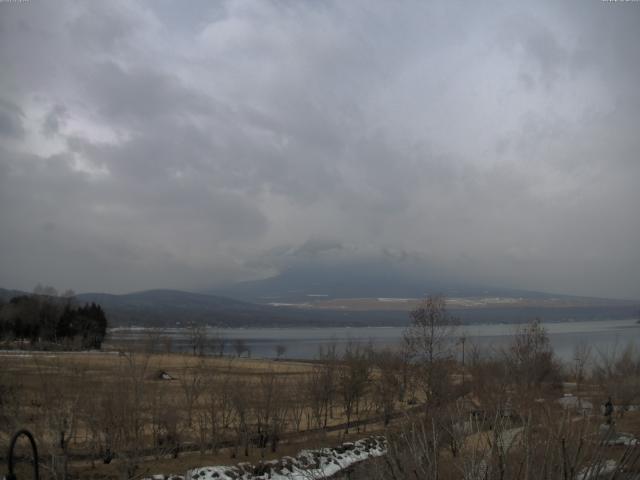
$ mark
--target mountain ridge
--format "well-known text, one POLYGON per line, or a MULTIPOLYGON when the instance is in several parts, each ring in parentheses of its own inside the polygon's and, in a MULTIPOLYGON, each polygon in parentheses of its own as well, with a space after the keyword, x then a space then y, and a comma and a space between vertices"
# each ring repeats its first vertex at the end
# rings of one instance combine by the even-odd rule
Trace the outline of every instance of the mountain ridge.
MULTIPOLYGON (((253 303, 218 295, 167 289, 154 289, 122 294, 91 292, 78 294, 75 299, 80 303, 98 303, 105 309, 111 326, 144 326, 165 327, 186 326, 192 323, 223 327, 302 327, 343 326, 376 326, 407 325, 410 303, 394 309, 385 309, 373 302, 371 307, 357 309, 340 306, 327 306, 319 302, 313 305, 277 306, 253 303)), ((613 300, 569 303, 567 307, 561 303, 532 302, 528 304, 502 305, 493 304, 465 306, 455 301, 460 299, 453 298, 449 311, 464 322, 523 322, 537 317, 550 321, 561 321, 571 319, 585 319, 628 318, 636 316, 640 308, 640 302, 620 301, 613 300)), ((6 301, 13 296, 27 294, 26 291, 0 289, 0 297, 6 301)))
POLYGON ((289 302, 300 302, 311 297, 323 296, 331 299, 395 297, 404 298, 423 298, 428 295, 442 294, 448 297, 521 297, 532 299, 567 298, 622 302, 636 302, 640 299, 617 299, 545 292, 518 288, 474 284, 436 275, 419 264, 409 266, 390 262, 379 262, 366 264, 348 263, 341 265, 300 265, 287 268, 275 275, 267 278, 240 282, 222 288, 202 290, 203 292, 227 296, 251 302, 264 303, 276 301, 289 302))

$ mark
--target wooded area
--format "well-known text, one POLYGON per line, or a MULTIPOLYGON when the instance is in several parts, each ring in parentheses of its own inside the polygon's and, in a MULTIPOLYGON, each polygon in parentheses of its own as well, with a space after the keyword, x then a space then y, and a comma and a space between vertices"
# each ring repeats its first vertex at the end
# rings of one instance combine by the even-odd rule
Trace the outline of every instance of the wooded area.
POLYGON ((60 297, 44 294, 35 293, 31 295, 23 295, 11 298, 6 304, 0 304, 0 341, 8 348, 89 349, 99 349, 106 335, 107 329, 107 318, 101 306, 94 303, 83 305, 76 305, 73 296, 64 296, 60 297))

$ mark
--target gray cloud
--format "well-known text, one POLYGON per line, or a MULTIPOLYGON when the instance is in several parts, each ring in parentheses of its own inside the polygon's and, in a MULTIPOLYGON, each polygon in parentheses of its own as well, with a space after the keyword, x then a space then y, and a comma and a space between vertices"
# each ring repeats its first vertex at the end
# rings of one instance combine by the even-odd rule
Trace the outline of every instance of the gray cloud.
POLYGON ((0 78, 0 218, 5 234, 0 237, 0 285, 28 289, 40 281, 78 290, 124 291, 153 287, 202 288, 272 274, 293 264, 364 262, 377 258, 402 264, 418 259, 441 274, 466 281, 577 294, 640 297, 640 241, 638 135, 640 67, 640 8, 632 3, 516 2, 477 6, 462 2, 330 2, 288 3, 247 0, 215 4, 146 2, 0 4, 0 64, 7 66, 0 78))
POLYGON ((11 102, 0 99, 0 136, 20 138, 24 135, 23 120, 23 113, 19 107, 11 102))
POLYGON ((65 107, 61 105, 54 105, 46 116, 43 122, 42 129, 42 133, 46 136, 57 134, 59 132, 61 125, 65 120, 67 112, 65 107))
POLYGON ((99 112, 108 122, 151 122, 164 117, 176 117, 211 113, 211 100, 206 96, 185 88, 175 76, 147 68, 134 67, 130 70, 126 70, 112 61, 87 66, 86 78, 81 82, 87 90, 87 96, 93 99, 99 112))

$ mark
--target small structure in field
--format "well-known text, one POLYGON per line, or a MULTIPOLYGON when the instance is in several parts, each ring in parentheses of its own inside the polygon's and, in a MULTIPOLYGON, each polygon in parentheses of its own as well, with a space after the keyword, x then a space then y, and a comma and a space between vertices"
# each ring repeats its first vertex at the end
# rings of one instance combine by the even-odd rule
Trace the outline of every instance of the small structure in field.
POLYGON ((163 370, 158 370, 160 371, 157 371, 153 378, 157 380, 174 380, 174 378, 170 374, 163 370))

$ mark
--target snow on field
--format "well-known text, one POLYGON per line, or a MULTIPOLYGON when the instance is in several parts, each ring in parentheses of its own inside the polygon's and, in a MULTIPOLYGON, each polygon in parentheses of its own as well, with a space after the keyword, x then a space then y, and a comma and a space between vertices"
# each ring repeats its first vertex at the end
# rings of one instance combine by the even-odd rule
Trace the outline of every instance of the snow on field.
POLYGON ((593 403, 585 399, 570 394, 567 394, 556 401, 566 410, 573 410, 585 414, 591 414, 594 409, 593 403))
POLYGON ((201 467, 187 471, 186 476, 164 475, 154 475, 151 480, 316 480, 329 478, 341 471, 361 461, 384 455, 386 451, 386 438, 377 436, 343 444, 339 447, 314 450, 303 450, 295 457, 285 457, 255 465, 247 463, 240 463, 234 466, 221 466, 201 467))
POLYGON ((635 446, 639 444, 638 440, 632 435, 627 433, 617 433, 612 435, 604 441, 604 444, 610 446, 635 446))
POLYGON ((576 480, 594 480, 600 478, 610 478, 610 475, 617 470, 618 466, 617 461, 610 459, 601 463, 590 466, 584 469, 577 474, 576 480))

